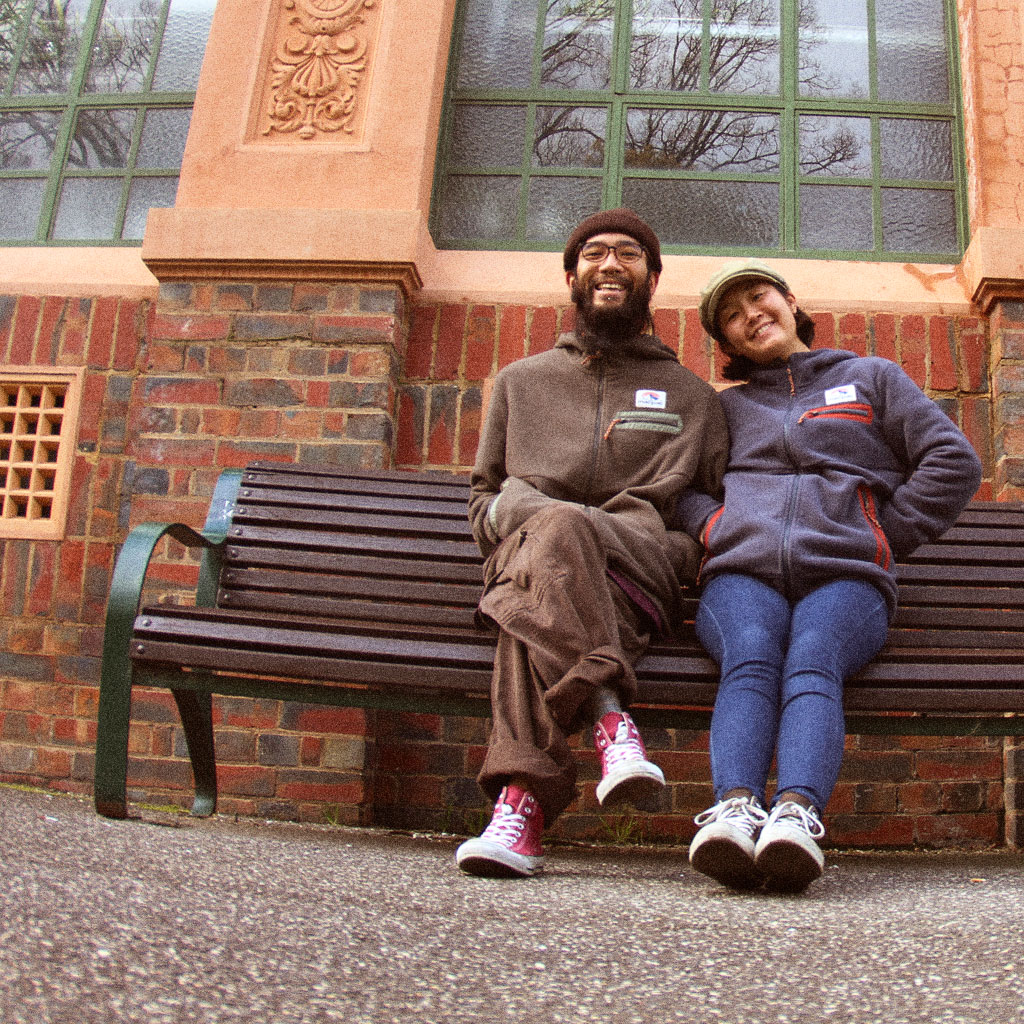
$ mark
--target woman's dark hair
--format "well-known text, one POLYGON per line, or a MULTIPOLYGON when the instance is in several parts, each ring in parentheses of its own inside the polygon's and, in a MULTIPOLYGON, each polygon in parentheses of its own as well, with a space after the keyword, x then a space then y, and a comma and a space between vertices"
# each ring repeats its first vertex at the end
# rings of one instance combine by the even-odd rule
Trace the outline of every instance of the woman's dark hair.
MULTIPOLYGON (((721 370, 721 374, 724 379, 731 381, 746 381, 759 364, 748 357, 736 354, 731 354, 725 351, 722 341, 718 340, 718 346, 727 360, 721 370)), ((815 335, 815 327, 813 319, 798 307, 795 311, 796 331, 797 336, 802 343, 811 348, 815 335)), ((772 282, 768 283, 782 294, 786 294, 772 282)))

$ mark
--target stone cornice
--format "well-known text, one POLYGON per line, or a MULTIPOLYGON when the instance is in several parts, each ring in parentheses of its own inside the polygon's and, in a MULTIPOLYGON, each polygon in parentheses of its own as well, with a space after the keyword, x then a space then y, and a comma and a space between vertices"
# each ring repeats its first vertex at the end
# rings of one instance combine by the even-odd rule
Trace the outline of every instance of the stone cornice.
POLYGON ((272 259, 184 258, 149 258, 145 260, 147 267, 159 281, 294 281, 384 283, 398 285, 408 297, 421 289, 422 279, 414 262, 384 261, 272 259))
POLYGON ((1024 301, 1024 279, 1014 278, 1002 278, 986 277, 981 279, 973 295, 973 301, 983 315, 988 316, 991 312, 993 305, 998 302, 1007 301, 1024 301))

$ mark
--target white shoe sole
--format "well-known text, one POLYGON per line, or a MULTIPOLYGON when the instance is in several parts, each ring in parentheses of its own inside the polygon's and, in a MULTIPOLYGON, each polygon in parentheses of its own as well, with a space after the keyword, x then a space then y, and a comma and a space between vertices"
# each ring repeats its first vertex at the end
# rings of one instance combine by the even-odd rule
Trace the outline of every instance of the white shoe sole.
POLYGON ((755 864, 764 876, 766 888, 783 893, 798 893, 803 891, 814 881, 822 875, 824 867, 824 857, 816 842, 809 836, 788 829, 782 834, 768 834, 766 842, 764 831, 755 851, 755 864))
POLYGON ((478 838, 465 841, 458 847, 455 858, 458 867, 465 872, 474 875, 486 877, 529 877, 539 873, 543 870, 544 857, 533 857, 517 853, 502 845, 478 838))
POLYGON ((702 828, 692 842, 689 851, 689 861, 694 870, 706 875, 731 888, 748 890, 759 888, 765 879, 754 860, 754 842, 738 829, 724 822, 712 822, 702 828))
POLYGON ((660 768, 650 762, 645 761, 624 765, 605 776, 597 786, 596 797, 601 806, 616 806, 622 804, 630 804, 641 809, 646 809, 665 785, 664 775, 660 768))

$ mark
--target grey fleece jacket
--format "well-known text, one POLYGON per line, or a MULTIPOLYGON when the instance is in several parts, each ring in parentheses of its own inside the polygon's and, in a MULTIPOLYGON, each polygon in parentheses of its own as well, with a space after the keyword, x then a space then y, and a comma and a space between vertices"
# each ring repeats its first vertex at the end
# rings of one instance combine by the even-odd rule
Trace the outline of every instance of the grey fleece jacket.
POLYGON ((731 571, 756 576, 794 600, 839 576, 866 579, 880 588, 893 614, 898 596, 893 562, 947 530, 976 491, 981 479, 981 463, 965 436, 896 364, 884 359, 828 349, 793 354, 786 363, 756 368, 748 382, 721 393, 732 442, 723 500, 691 490, 678 502, 679 524, 706 545, 701 580, 731 571))
POLYGON ((496 377, 472 475, 469 516, 474 536, 485 556, 551 502, 570 502, 585 508, 598 530, 608 556, 608 567, 641 588, 666 623, 672 622, 678 604, 680 583, 693 580, 699 560, 699 547, 685 532, 669 528, 680 492, 690 486, 718 495, 728 449, 728 436, 717 395, 711 387, 679 363, 675 354, 657 338, 647 334, 633 340, 629 353, 606 357, 587 357, 573 334, 564 334, 553 350, 519 360, 502 369, 496 377))

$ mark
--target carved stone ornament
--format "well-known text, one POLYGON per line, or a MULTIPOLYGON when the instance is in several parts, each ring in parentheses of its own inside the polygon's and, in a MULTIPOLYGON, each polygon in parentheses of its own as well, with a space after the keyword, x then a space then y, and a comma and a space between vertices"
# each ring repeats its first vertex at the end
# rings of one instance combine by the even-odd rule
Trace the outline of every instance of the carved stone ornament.
POLYGON ((283 10, 295 12, 286 18, 287 27, 276 46, 272 62, 267 113, 270 122, 262 134, 294 133, 303 139, 314 139, 321 133, 353 133, 356 119, 358 92, 370 42, 370 32, 363 11, 374 7, 376 0, 283 0, 283 10))

